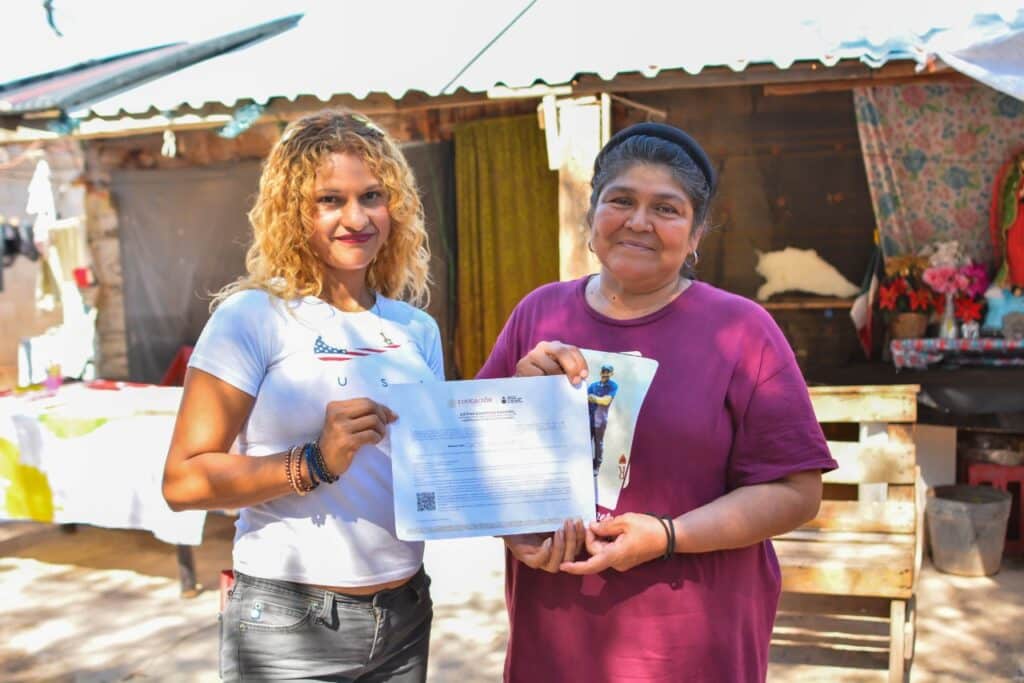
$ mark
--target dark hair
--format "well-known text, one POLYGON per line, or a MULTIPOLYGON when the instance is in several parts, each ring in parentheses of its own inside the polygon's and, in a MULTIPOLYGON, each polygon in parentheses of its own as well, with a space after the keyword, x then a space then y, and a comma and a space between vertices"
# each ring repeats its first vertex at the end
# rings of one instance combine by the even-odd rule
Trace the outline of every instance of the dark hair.
POLYGON ((600 195, 607 184, 636 164, 660 165, 666 167, 688 197, 693 207, 693 230, 699 236, 705 231, 713 190, 709 180, 687 152, 679 145, 661 138, 647 135, 633 135, 612 145, 613 139, 597 157, 591 182, 592 189, 586 223, 590 224, 600 195))

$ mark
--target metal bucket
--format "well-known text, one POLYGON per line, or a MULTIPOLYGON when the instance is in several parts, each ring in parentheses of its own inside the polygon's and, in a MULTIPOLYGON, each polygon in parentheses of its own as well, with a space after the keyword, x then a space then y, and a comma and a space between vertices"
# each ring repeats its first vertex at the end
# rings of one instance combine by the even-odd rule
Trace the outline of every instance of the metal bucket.
POLYGON ((1012 498, 1008 492, 985 486, 952 485, 935 487, 927 503, 926 512, 933 564, 942 572, 967 576, 983 576, 995 574, 1000 568, 1012 498))

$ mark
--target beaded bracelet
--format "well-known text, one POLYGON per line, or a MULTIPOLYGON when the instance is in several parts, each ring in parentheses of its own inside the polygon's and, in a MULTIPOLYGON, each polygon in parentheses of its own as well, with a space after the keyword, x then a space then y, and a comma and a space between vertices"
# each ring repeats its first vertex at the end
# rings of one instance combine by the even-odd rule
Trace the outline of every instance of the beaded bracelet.
POLYGON ((302 456, 297 453, 303 446, 295 446, 290 449, 286 458, 286 465, 288 468, 289 478, 289 482, 295 492, 300 496, 304 496, 319 485, 312 473, 310 477, 312 484, 307 486, 302 479, 301 474, 302 456))
POLYGON ((285 461, 285 466, 286 478, 290 487, 297 493, 298 489, 295 484, 292 472, 292 461, 295 449, 291 448, 286 452, 285 461))
POLYGON ((339 478, 339 475, 334 475, 328 467, 319 446, 318 441, 311 442, 311 449, 315 455, 314 460, 318 466, 318 472, 322 473, 324 481, 329 484, 336 482, 339 478))

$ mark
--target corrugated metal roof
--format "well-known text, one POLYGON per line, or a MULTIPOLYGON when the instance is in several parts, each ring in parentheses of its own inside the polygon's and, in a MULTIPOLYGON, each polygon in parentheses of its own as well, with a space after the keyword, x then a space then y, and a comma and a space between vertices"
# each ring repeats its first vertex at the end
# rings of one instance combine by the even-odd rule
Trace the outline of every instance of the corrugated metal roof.
POLYGON ((0 85, 0 117, 14 117, 39 112, 68 111, 152 79, 178 70, 200 61, 277 34, 296 25, 302 15, 295 15, 196 43, 176 43, 85 62, 62 69, 20 79, 0 85))
POLYGON ((162 57, 181 50, 185 43, 175 43, 89 61, 59 70, 31 76, 0 85, 0 112, 18 114, 57 108, 67 101, 67 96, 87 84, 102 82, 111 75, 131 73, 138 67, 158 63, 162 57))
POLYGON ((92 113, 106 116, 171 111, 186 107, 198 109, 208 102, 234 105, 237 101, 250 99, 262 104, 277 96, 293 100, 302 95, 313 95, 325 101, 342 92, 361 99, 372 93, 384 93, 396 99, 413 89, 435 94, 464 66, 467 60, 514 18, 525 4, 525 0, 482 2, 478 0, 438 0, 434 2, 406 2, 379 0, 370 11, 365 4, 339 3, 312 7, 294 31, 183 70, 116 97, 92 104, 92 113))
POLYGON ((842 60, 858 60, 874 68, 896 59, 922 60, 936 51, 931 45, 965 46, 981 32, 991 36, 1024 31, 1024 4, 1019 0, 981 0, 946 4, 921 0, 865 0, 839 5, 818 0, 794 0, 784 3, 707 2, 698 4, 652 0, 497 0, 486 3, 467 0, 439 0, 432 3, 376 2, 371 16, 387 18, 378 27, 360 11, 357 29, 352 26, 353 4, 318 7, 294 31, 185 69, 92 105, 80 115, 107 117, 200 108, 211 103, 231 107, 247 99, 262 104, 277 96, 291 100, 308 94, 325 101, 340 93, 362 98, 380 92, 397 100, 411 90, 436 95, 458 91, 483 92, 495 86, 524 87, 540 82, 552 85, 568 83, 578 74, 593 73, 607 80, 619 74, 638 72, 652 77, 665 70, 681 70, 694 74, 708 67, 725 66, 740 72, 751 64, 772 64, 784 70, 797 61, 815 61, 829 67, 842 60))
POLYGON ((693 75, 710 66, 728 67, 740 72, 751 64, 771 64, 786 70, 798 61, 816 61, 830 67, 842 60, 858 60, 875 69, 891 60, 908 59, 923 61, 933 40, 956 43, 961 37, 967 41, 977 26, 988 26, 997 31, 1024 30, 1024 3, 990 3, 1004 13, 981 13, 983 2, 954 3, 862 0, 840 3, 809 1, 742 3, 723 0, 701 3, 700 9, 682 3, 667 11, 664 3, 644 1, 594 0, 586 4, 591 11, 581 12, 577 3, 545 2, 542 11, 530 12, 453 84, 473 92, 492 87, 496 79, 509 86, 522 86, 539 79, 549 84, 567 83, 580 73, 594 73, 607 80, 625 72, 639 72, 652 77, 665 70, 681 69, 693 75))

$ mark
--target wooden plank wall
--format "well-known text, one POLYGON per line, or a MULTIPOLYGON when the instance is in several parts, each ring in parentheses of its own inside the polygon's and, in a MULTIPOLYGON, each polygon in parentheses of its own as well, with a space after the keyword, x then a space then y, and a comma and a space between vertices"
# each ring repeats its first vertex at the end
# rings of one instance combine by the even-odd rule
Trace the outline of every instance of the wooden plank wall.
MULTIPOLYGON (((764 280, 755 272, 755 250, 770 251, 786 247, 813 248, 855 285, 860 285, 872 251, 875 222, 859 142, 850 91, 787 96, 765 96, 761 87, 743 86, 631 94, 636 101, 667 111, 667 121, 690 132, 703 145, 720 170, 721 183, 712 214, 713 228, 700 251, 699 277, 715 285, 752 297, 764 280)), ((860 353, 847 309, 772 311, 792 344, 804 370, 843 363, 860 353)), ((646 119, 646 113, 617 104, 614 113, 615 129, 646 119)))

